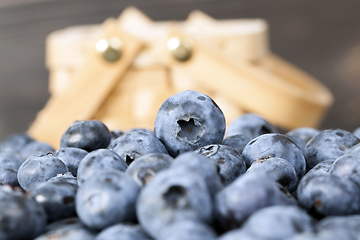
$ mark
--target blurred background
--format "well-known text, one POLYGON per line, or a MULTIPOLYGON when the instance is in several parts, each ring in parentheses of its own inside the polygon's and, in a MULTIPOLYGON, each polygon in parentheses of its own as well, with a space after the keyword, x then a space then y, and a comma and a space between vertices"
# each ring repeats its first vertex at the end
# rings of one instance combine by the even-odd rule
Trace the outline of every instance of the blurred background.
POLYGON ((268 21, 270 36, 270 47, 273 52, 310 74, 326 85, 334 94, 335 100, 320 128, 339 128, 351 131, 360 126, 360 67, 360 1, 356 0, 292 0, 172 0, 44 0, 0 0, 0 140, 12 133, 26 131, 38 112, 43 108, 49 98, 48 85, 48 72, 45 66, 45 40, 47 35, 56 30, 75 25, 92 24, 99 24, 109 17, 117 17, 127 7, 131 5, 137 7, 154 20, 185 20, 188 14, 193 10, 198 9, 217 19, 246 18, 262 18, 268 21))

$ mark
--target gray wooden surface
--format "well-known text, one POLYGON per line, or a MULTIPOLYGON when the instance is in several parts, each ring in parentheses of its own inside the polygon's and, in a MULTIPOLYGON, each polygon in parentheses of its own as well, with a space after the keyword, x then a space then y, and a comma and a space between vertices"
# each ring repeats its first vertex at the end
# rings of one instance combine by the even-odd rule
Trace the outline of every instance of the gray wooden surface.
POLYGON ((334 94, 336 101, 327 116, 321 127, 326 128, 340 128, 351 131, 360 126, 360 47, 360 1, 356 0, 291 0, 240 0, 236 1, 224 0, 131 0, 66 0, 62 1, 52 0, 0 0, 0 140, 11 133, 25 131, 35 118, 37 112, 43 108, 49 96, 48 91, 48 73, 44 65, 45 47, 45 38, 52 31, 74 25, 101 23, 110 16, 117 17, 126 6, 133 5, 139 8, 155 20, 184 20, 189 12, 195 9, 199 9, 218 19, 233 18, 264 18, 269 22, 270 30, 270 42, 272 51, 311 74, 328 86, 334 94))

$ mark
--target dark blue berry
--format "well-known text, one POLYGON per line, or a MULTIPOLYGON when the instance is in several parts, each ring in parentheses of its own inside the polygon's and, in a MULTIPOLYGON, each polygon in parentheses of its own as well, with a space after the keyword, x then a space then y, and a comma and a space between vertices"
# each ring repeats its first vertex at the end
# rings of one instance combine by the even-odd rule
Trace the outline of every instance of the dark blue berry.
POLYGON ((187 90, 176 94, 164 101, 157 114, 154 126, 154 130, 155 136, 161 140, 167 149, 170 155, 174 157, 182 153, 195 150, 203 146, 211 144, 217 144, 222 142, 225 132, 225 118, 223 113, 213 100, 208 96, 192 90, 187 90))
POLYGON ((62 136, 60 144, 61 148, 70 147, 80 148, 90 152, 94 150, 103 148, 107 148, 110 142, 111 138, 110 132, 106 126, 101 122, 97 120, 91 120, 87 121, 75 121, 66 131, 62 136))

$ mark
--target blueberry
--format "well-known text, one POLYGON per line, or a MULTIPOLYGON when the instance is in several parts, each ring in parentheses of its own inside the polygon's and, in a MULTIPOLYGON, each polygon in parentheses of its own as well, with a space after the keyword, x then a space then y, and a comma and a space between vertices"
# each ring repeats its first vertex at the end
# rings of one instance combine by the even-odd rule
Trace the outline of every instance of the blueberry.
POLYGON ((99 149, 93 151, 86 155, 80 163, 78 169, 78 179, 80 183, 83 183, 85 179, 91 177, 94 172, 99 170, 108 169, 115 169, 121 171, 126 171, 127 166, 124 160, 116 153, 108 149, 99 149))
POLYGON ((0 239, 9 240, 23 240, 32 239, 40 234, 44 232, 46 226, 47 218, 45 211, 41 205, 36 202, 33 198, 27 197, 23 194, 18 192, 13 191, 12 189, 5 186, 0 186, 0 239))
POLYGON ((64 147, 66 148, 62 148, 58 149, 55 153, 55 156, 61 159, 65 164, 70 172, 76 177, 77 175, 77 171, 79 164, 84 157, 88 154, 88 152, 84 150, 79 148, 69 147, 64 147))
POLYGON ((29 158, 31 156, 36 155, 40 155, 50 153, 54 153, 55 151, 53 147, 48 144, 44 142, 41 142, 33 141, 29 143, 21 149, 19 154, 25 159, 29 158))
POLYGON ((321 132, 312 138, 308 143, 305 148, 305 155, 307 170, 309 170, 313 167, 318 163, 322 161, 332 159, 336 159, 341 156, 345 154, 351 147, 359 143, 360 143, 360 140, 354 136, 354 135, 347 131, 339 129, 330 129, 321 132))
POLYGON ((194 221, 188 221, 184 220, 182 221, 177 221, 161 231, 159 235, 158 240, 188 240, 192 239, 201 240, 215 240, 217 239, 216 234, 210 227, 200 222, 194 221))
POLYGON ((55 230, 49 231, 41 235, 34 239, 35 240, 86 240, 94 240, 96 235, 96 232, 95 232, 83 227, 80 227, 76 228, 71 228, 73 229, 65 228, 60 228, 55 230))
POLYGON ((76 196, 76 211, 78 216, 85 225, 90 228, 96 230, 101 230, 112 225, 123 222, 133 221, 136 219, 135 206, 140 189, 140 188, 131 177, 123 172, 115 170, 103 170, 94 173, 92 177, 85 182, 78 190, 76 196))
POLYGON ((264 240, 269 239, 285 239, 299 233, 312 230, 313 222, 312 218, 303 210, 295 206, 270 206, 259 210, 252 214, 242 227, 243 230, 248 232, 252 235, 264 240))
POLYGON ((299 179, 303 176, 305 172, 306 164, 304 157, 301 151, 296 144, 295 144, 287 137, 281 134, 275 133, 270 134, 264 134, 256 138, 251 140, 245 147, 242 154, 248 168, 253 162, 257 160, 266 159, 270 157, 277 157, 282 158, 288 161, 294 168, 299 179))
MULTIPOLYGON (((315 227, 317 232, 326 231, 336 232, 340 235, 344 233, 344 232, 348 234, 353 238, 351 239, 359 239, 360 233, 360 215, 354 215, 352 216, 335 216, 327 217, 318 222, 315 227)), ((345 238, 340 238, 343 239, 345 238)))
POLYGON ((348 154, 352 154, 350 153, 359 154, 360 152, 360 144, 357 144, 353 146, 345 153, 348 154))
POLYGON ((190 171, 185 171, 181 169, 175 169, 171 168, 160 172, 155 176, 151 182, 144 186, 139 196, 136 207, 138 220, 145 231, 153 237, 159 237, 160 232, 176 221, 185 220, 191 220, 203 222, 209 224, 213 221, 212 217, 212 201, 206 185, 203 179, 199 176, 190 171))
POLYGON ((119 130, 114 130, 110 131, 110 133, 111 139, 109 145, 116 139, 124 134, 126 132, 119 130))
POLYGON ((215 217, 222 229, 227 230, 240 227, 249 216, 256 211, 264 207, 276 205, 286 205, 293 204, 278 187, 278 185, 268 175, 264 174, 246 173, 237 179, 217 194, 215 200, 215 217))
POLYGON ((20 166, 23 162, 23 159, 17 154, 13 152, 9 151, 4 151, 6 152, 0 152, 0 184, 4 185, 8 184, 12 186, 19 186, 19 184, 17 178, 17 173, 20 166))
POLYGON ((80 163, 78 169, 77 175, 78 185, 81 186, 86 180, 91 178, 95 172, 102 170, 108 170, 112 169, 125 172, 127 166, 124 160, 116 153, 108 149, 99 149, 93 151, 86 155, 80 163))
POLYGON ((74 216, 76 215, 75 208, 75 195, 77 190, 77 186, 73 184, 69 183, 43 182, 32 185, 28 192, 37 202, 43 206, 47 214, 49 221, 52 221, 74 216))
POLYGON ((243 149, 248 142, 250 142, 251 138, 244 134, 237 134, 226 137, 223 141, 222 144, 222 145, 226 145, 232 147, 241 154, 243 150, 243 149))
POLYGON ((306 127, 299 127, 301 128, 296 128, 292 130, 287 133, 286 132, 286 136, 290 137, 295 136, 300 138, 307 143, 311 138, 320 133, 320 130, 314 129, 316 128, 306 127))
POLYGON ((43 182, 47 181, 51 178, 57 176, 57 174, 62 174, 68 172, 67 168, 63 161, 51 154, 46 154, 48 155, 34 156, 29 158, 23 162, 18 171, 18 180, 20 185, 24 190, 28 190, 33 183, 39 182, 43 182))
POLYGON ((358 138, 360 139, 360 127, 357 128, 352 132, 353 134, 354 135, 358 138))
POLYGON ((194 152, 199 153, 211 159, 216 163, 219 170, 219 174, 221 178, 224 185, 227 185, 234 181, 235 179, 246 171, 246 165, 244 160, 240 154, 233 148, 225 145, 215 144, 211 144, 213 145, 209 145, 199 148, 194 152))
POLYGON ((297 186, 298 178, 296 174, 295 170, 291 164, 287 160, 280 158, 274 157, 270 157, 270 158, 258 160, 252 163, 251 167, 246 171, 249 172, 260 173, 264 173, 268 174, 271 178, 279 183, 289 191, 291 192, 295 190, 297 186))
POLYGON ((219 237, 218 240, 259 240, 259 238, 250 234, 250 233, 246 231, 241 228, 237 229, 234 229, 226 232, 219 237))
POLYGON ((297 190, 297 194, 298 200, 303 208, 321 216, 341 215, 358 214, 360 213, 360 190, 358 186, 350 180, 330 174, 314 174, 308 177, 304 177, 299 183, 297 190))
POLYGON ((133 131, 124 134, 115 140, 108 148, 117 153, 121 158, 125 160, 127 165, 130 165, 132 161, 133 161, 137 158, 146 154, 153 153, 159 153, 168 154, 168 153, 164 145, 152 134, 140 131, 133 131))
POLYGON ((227 130, 226 135, 227 137, 238 134, 242 134, 246 135, 251 139, 255 138, 263 134, 274 133, 278 132, 277 131, 276 127, 274 126, 259 115, 251 113, 247 113, 240 116, 233 121, 229 126, 227 130))
POLYGON ((140 132, 138 131, 142 132, 145 132, 151 135, 154 135, 154 132, 152 130, 145 128, 133 128, 127 131, 128 132, 140 132))
POLYGON ((151 240, 151 239, 146 232, 142 229, 140 225, 136 224, 128 224, 120 223, 111 226, 103 230, 96 236, 95 240, 151 240))
POLYGON ((70 183, 76 185, 76 186, 78 185, 77 178, 73 176, 71 172, 67 172, 63 174, 57 174, 56 176, 49 179, 48 182, 67 183, 70 183))
POLYGON ((306 143, 303 139, 299 137, 294 135, 289 135, 291 136, 286 135, 287 137, 297 145, 303 154, 304 156, 305 152, 305 149, 306 143))
POLYGON ((19 153, 21 149, 25 147, 28 143, 30 143, 34 141, 35 140, 26 133, 19 133, 17 134, 13 134, 7 137, 2 141, 0 143, 0 152, 4 152, 11 151, 9 152, 19 153))
POLYGON ((186 171, 192 171, 204 179, 210 193, 212 197, 219 191, 223 188, 223 184, 222 184, 220 175, 218 173, 219 169, 215 161, 213 161, 201 154, 198 154, 194 152, 187 152, 177 156, 173 162, 170 168, 177 169, 183 168, 186 171))
POLYGON ((309 171, 308 171, 304 177, 311 176, 309 175, 316 174, 330 174, 331 169, 333 168, 333 163, 336 161, 333 159, 329 159, 331 160, 326 160, 319 163, 309 171))
POLYGON ((333 166, 330 172, 333 174, 343 178, 347 178, 356 183, 360 188, 360 156, 357 154, 351 153, 353 154, 346 154, 338 158, 333 164, 333 166))
POLYGON ((62 219, 49 223, 46 227, 46 232, 55 230, 60 229, 65 229, 63 228, 72 229, 81 227, 85 227, 81 221, 78 217, 71 217, 62 219))
POLYGON ((170 155, 175 157, 181 153, 195 150, 203 146, 211 144, 217 144, 222 142, 225 132, 225 118, 223 113, 213 100, 208 96, 192 90, 187 90, 178 93, 166 99, 160 108, 157 114, 154 126, 154 130, 155 136, 161 140, 167 149, 170 155))
POLYGON ((87 121, 75 121, 65 132, 62 136, 60 144, 61 148, 70 147, 80 148, 90 152, 94 150, 103 148, 107 148, 110 142, 111 138, 110 132, 106 126, 101 122, 97 120, 91 120, 87 121))
POLYGON ((156 174, 158 172, 164 169, 169 168, 173 160, 174 159, 170 156, 166 154, 160 153, 151 153, 142 156, 138 158, 130 164, 130 165, 126 170, 125 172, 133 177, 134 180, 141 186, 143 186, 147 184, 156 174))

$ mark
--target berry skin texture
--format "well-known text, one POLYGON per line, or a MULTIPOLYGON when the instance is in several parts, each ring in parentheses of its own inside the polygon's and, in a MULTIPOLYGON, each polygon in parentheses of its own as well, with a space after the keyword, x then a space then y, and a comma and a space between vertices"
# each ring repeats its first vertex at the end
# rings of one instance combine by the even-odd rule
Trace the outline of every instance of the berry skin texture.
POLYGON ((21 187, 25 190, 29 190, 31 185, 34 183, 47 181, 51 178, 57 176, 57 174, 63 174, 69 171, 68 170, 64 162, 58 158, 51 154, 39 156, 34 156, 29 158, 23 162, 19 168, 18 173, 18 180, 21 187))
POLYGON ((67 148, 62 148, 58 149, 55 153, 55 156, 61 159, 66 165, 69 171, 76 177, 77 175, 77 171, 79 164, 84 157, 88 154, 88 152, 80 148, 66 147, 67 148))
POLYGON ((172 157, 166 154, 158 153, 152 153, 141 156, 134 161, 129 165, 125 172, 131 176, 132 176, 136 183, 142 186, 146 185, 160 170, 166 169, 170 167, 173 161, 172 157))
POLYGON ((34 141, 35 140, 26 133, 16 133, 18 134, 13 134, 7 137, 2 141, 0 143, 0 152, 5 152, 9 151, 15 153, 19 153, 21 149, 25 147, 28 143, 30 143, 34 141))
POLYGON ((78 168, 77 177, 78 185, 80 186, 88 179, 92 178, 93 174, 101 170, 112 170, 112 169, 124 172, 127 168, 125 161, 116 153, 108 149, 99 149, 93 151, 85 156, 83 160, 80 163, 78 168))
POLYGON ((43 206, 47 214, 49 221, 53 221, 69 217, 72 217, 76 215, 75 210, 75 197, 77 189, 77 185, 69 183, 42 182, 33 185, 28 192, 37 202, 43 206))
POLYGON ((296 189, 298 180, 295 170, 289 162, 282 158, 270 157, 271 158, 258 160, 253 163, 247 171, 248 172, 265 173, 269 175, 272 179, 276 181, 280 184, 290 192, 294 191, 296 189))
POLYGON ((204 155, 212 160, 216 163, 219 170, 219 174, 221 178, 224 185, 227 185, 234 181, 235 179, 246 171, 246 165, 244 160, 240 154, 233 148, 225 145, 217 144, 208 145, 200 148, 194 152, 204 155))
POLYGON ((220 175, 218 173, 219 169, 217 166, 216 162, 204 156, 204 155, 193 152, 187 152, 177 156, 173 162, 170 168, 177 169, 183 168, 186 171, 192 171, 196 174, 200 176, 204 179, 210 193, 212 197, 219 191, 224 188, 222 183, 220 175))
POLYGON ((88 121, 75 121, 65 132, 62 136, 60 144, 61 148, 70 147, 80 148, 90 152, 94 150, 103 148, 107 148, 111 140, 111 136, 110 132, 106 126, 101 122, 97 120, 92 120, 88 121))
POLYGON ((269 207, 263 208, 252 214, 242 227, 243 230, 248 232, 259 239, 269 240, 274 239, 286 239, 298 233, 304 232, 312 230, 313 226, 313 221, 311 217, 303 210, 298 207, 294 206, 271 206, 269 207))
POLYGON ((313 211, 323 216, 343 215, 358 214, 360 213, 360 189, 355 183, 348 179, 339 177, 328 173, 329 174, 313 174, 307 177, 305 176, 299 183, 297 190, 297 195, 299 203, 304 209, 313 211))
POLYGON ((192 90, 187 90, 178 93, 166 99, 160 108, 157 114, 154 126, 154 133, 156 137, 160 139, 165 146, 171 156, 175 157, 182 153, 195 150, 203 146, 211 144, 218 144, 222 142, 225 132, 225 118, 223 113, 213 100, 208 96, 192 90))
POLYGON ((221 191, 217 193, 214 204, 215 208, 215 212, 216 220, 223 230, 228 230, 241 227, 241 226, 251 214, 260 209, 268 206, 279 205, 290 205, 294 203, 279 189, 277 183, 271 179, 268 175, 256 173, 245 173, 221 191))
POLYGON ((306 162, 304 157, 299 147, 288 138, 284 135, 276 133, 270 134, 264 134, 256 138, 251 140, 245 147, 242 153, 248 168, 256 160, 266 159, 270 157, 277 157, 282 158, 288 161, 294 168, 296 172, 298 179, 301 179, 305 173, 306 166, 306 162))
POLYGON ((94 230, 101 230, 112 225, 123 222, 130 222, 136 220, 135 206, 138 195, 140 191, 140 188, 131 177, 123 172, 115 170, 102 170, 93 174, 92 178, 88 179, 78 190, 76 196, 76 211, 78 216, 87 227, 94 230))
POLYGON ((213 221, 212 217, 213 209, 212 200, 205 182, 204 179, 190 171, 188 171, 181 169, 173 169, 171 168, 160 172, 143 188, 139 196, 136 207, 138 220, 141 225, 148 234, 155 238, 159 238, 159 233, 170 225, 177 221, 188 220, 198 221, 209 224, 213 221))
POLYGON ((247 136, 251 139, 255 138, 263 134, 274 133, 278 132, 277 131, 276 127, 271 124, 259 115, 251 113, 247 113, 249 114, 244 114, 234 120, 229 126, 227 130, 226 135, 227 137, 238 134, 243 134, 247 136))
POLYGON ((237 135, 232 135, 228 137, 227 137, 223 140, 222 145, 226 145, 232 147, 241 154, 244 148, 249 141, 250 143, 251 138, 244 134, 235 134, 237 135))
POLYGON ((168 152, 165 147, 158 138, 157 138, 152 134, 146 132, 140 131, 130 131, 121 136, 112 142, 112 143, 109 147, 109 149, 117 153, 126 163, 128 165, 137 158, 147 154, 153 153, 157 153, 168 154, 168 152))
POLYGON ((321 132, 315 136, 309 141, 304 150, 307 168, 307 172, 309 170, 317 164, 322 161, 332 159, 336 159, 343 155, 352 147, 360 142, 360 140, 351 133, 347 131, 339 129, 330 129, 321 132))

